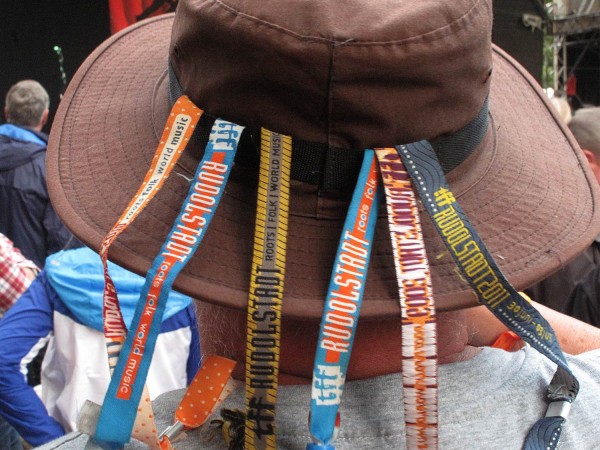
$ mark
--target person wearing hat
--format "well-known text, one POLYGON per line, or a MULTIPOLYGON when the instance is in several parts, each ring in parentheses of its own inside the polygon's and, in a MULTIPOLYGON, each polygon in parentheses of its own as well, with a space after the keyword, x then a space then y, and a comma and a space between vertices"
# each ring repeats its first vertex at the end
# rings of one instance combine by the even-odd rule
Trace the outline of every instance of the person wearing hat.
MULTIPOLYGON (((50 193, 60 216, 81 240, 110 258, 137 273, 147 273, 148 294, 139 303, 140 331, 147 311, 154 312, 155 289, 169 288, 171 269, 186 261, 172 286, 196 299, 203 352, 246 363, 245 389, 217 380, 224 371, 208 372, 221 363, 207 357, 199 373, 208 373, 191 389, 167 395, 154 404, 158 431, 177 420, 164 436, 176 448, 434 448, 522 448, 523 444, 555 448, 558 438, 567 449, 595 447, 595 407, 600 397, 600 353, 594 350, 575 357, 561 354, 554 331, 517 292, 551 273, 589 244, 600 230, 598 189, 580 151, 536 83, 513 59, 491 44, 492 9, 489 0, 381 3, 363 1, 180 1, 175 14, 142 22, 109 39, 87 59, 72 80, 55 119, 49 147, 50 193), (515 353, 472 345, 469 308, 484 303, 528 344, 515 353), (174 172, 159 189, 154 177, 167 166, 174 172), (185 399, 214 389, 222 394, 196 402, 185 399), (181 142, 189 142, 176 164, 171 161, 181 142), (202 427, 187 421, 195 414, 205 416, 202 427), (204 409, 204 400, 222 404, 213 410, 204 409), (176 442, 182 428, 188 437, 176 442)), ((126 370, 138 363, 145 335, 130 334, 98 417, 85 413, 78 433, 44 448, 118 448, 128 441, 141 387, 130 383, 126 370)), ((232 378, 245 379, 239 367, 232 378)), ((134 440, 126 448, 143 448, 134 440)))

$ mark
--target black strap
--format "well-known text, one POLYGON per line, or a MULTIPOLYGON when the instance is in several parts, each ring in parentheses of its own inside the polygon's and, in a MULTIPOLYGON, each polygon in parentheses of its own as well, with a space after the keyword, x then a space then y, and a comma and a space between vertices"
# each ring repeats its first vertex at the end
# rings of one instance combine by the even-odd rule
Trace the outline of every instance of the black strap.
MULTIPOLYGON (((320 186, 322 190, 348 189, 354 187, 362 164, 364 149, 348 149, 329 147, 325 144, 297 139, 293 139, 291 178, 295 180, 320 186)), ((488 104, 487 100, 475 118, 463 128, 452 134, 439 137, 430 142, 433 147, 444 172, 448 173, 462 163, 477 147, 483 138, 487 129, 488 121, 488 104)), ((245 129, 246 136, 241 140, 235 163, 258 168, 259 164, 260 130, 253 131, 245 129)), ((184 93, 170 64, 169 65, 169 97, 171 104, 184 93)), ((199 133, 202 137, 200 144, 205 144, 214 119, 209 113, 205 113, 199 125, 199 133)), ((206 145, 198 145, 193 148, 204 148, 206 145)))

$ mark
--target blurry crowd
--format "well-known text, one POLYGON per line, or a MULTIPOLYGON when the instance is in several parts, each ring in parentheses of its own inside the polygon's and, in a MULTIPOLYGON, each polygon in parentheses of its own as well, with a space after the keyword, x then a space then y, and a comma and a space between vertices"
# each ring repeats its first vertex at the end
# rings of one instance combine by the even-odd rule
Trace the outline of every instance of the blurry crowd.
MULTIPOLYGON (((85 401, 90 400, 101 405, 109 380, 107 348, 103 333, 102 312, 104 282, 103 269, 99 256, 74 237, 58 218, 50 202, 46 185, 46 148, 48 137, 42 130, 49 114, 49 98, 45 89, 36 81, 24 80, 14 85, 6 95, 4 111, 6 122, 0 128, 0 450, 15 450, 41 445, 76 429, 76 419, 85 401)), ((188 386, 200 363, 200 348, 194 307, 189 297, 172 291, 155 352, 157 360, 168 363, 159 370, 151 366, 148 381, 149 392, 152 399, 164 392, 188 386)), ((131 321, 144 279, 110 262, 109 271, 118 291, 122 314, 127 326, 131 321)))

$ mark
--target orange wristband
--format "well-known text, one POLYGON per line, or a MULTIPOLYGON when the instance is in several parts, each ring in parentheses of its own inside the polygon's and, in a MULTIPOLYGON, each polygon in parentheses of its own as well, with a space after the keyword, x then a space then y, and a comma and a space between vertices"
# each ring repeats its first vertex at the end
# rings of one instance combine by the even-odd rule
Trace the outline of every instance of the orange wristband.
POLYGON ((518 335, 511 331, 507 330, 500 335, 493 344, 491 348, 497 348, 502 349, 508 351, 514 351, 518 350, 523 346, 523 342, 518 335))

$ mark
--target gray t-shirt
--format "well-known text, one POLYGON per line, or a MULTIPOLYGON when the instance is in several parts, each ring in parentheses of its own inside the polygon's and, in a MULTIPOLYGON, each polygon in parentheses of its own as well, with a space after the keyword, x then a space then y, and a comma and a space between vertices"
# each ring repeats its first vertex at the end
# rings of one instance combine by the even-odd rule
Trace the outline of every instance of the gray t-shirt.
MULTIPOLYGON (((545 390, 555 370, 555 366, 528 346, 514 353, 486 347, 475 357, 467 361, 439 366, 439 449, 521 449, 526 435, 532 425, 545 414, 546 406, 544 399, 545 390)), ((347 383, 342 397, 340 434, 335 444, 337 450, 384 449, 405 449, 405 441, 401 373, 374 378, 347 383)), ((573 450, 600 449, 600 435, 598 428, 600 401, 600 349, 574 357, 569 355, 568 360, 582 387, 562 432, 559 448, 573 450)), ((307 422, 310 399, 310 386, 282 386, 279 391, 276 416, 278 448, 304 450, 310 441, 307 422)), ((171 422, 184 390, 166 393, 154 401, 154 409, 159 430, 164 430, 171 422)), ((209 449, 227 449, 220 432, 209 442, 207 429, 188 432, 186 439, 175 444, 176 450, 209 449)), ((57 449, 84 449, 88 436, 80 433, 72 433, 40 448, 44 450, 57 449)), ((243 408, 244 389, 237 389, 223 403, 224 408, 243 408)), ((129 444, 126 449, 141 449, 145 446, 137 442, 129 444)))

